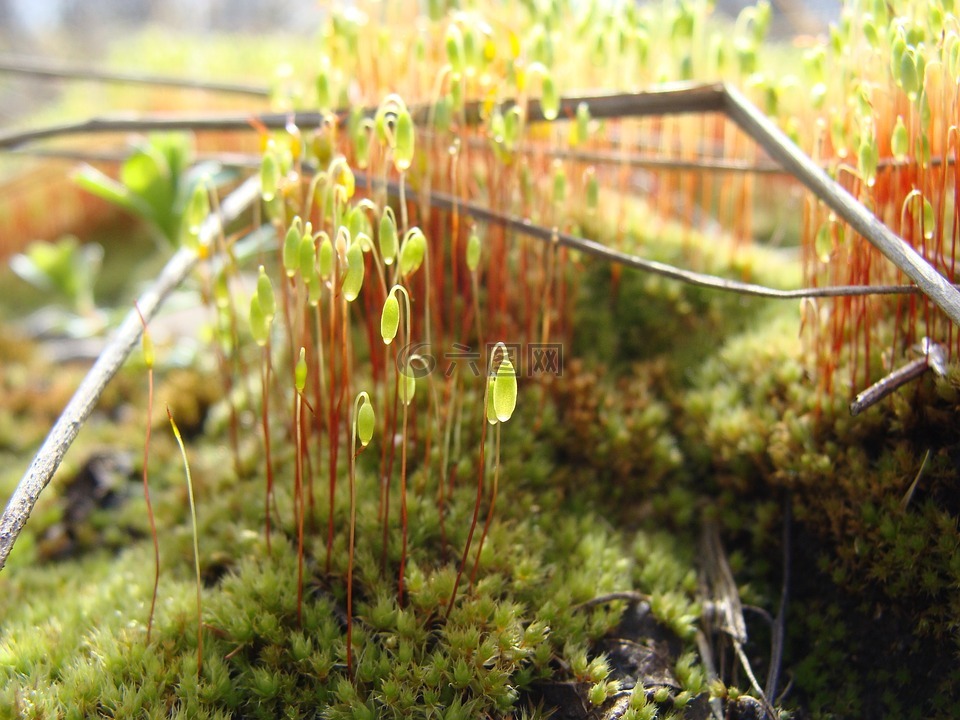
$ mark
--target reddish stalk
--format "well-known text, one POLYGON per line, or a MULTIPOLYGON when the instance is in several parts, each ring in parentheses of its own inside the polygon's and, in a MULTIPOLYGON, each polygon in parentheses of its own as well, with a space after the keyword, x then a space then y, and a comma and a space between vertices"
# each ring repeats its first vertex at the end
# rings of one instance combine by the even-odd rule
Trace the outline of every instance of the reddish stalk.
POLYGON ((483 528, 478 545, 478 548, 471 574, 469 584, 470 591, 475 583, 484 543, 489 531, 493 516, 498 493, 499 468, 500 464, 500 449, 501 423, 497 422, 495 430, 495 461, 490 503, 483 528))
POLYGON ((270 363, 270 344, 269 339, 263 349, 262 370, 261 377, 262 383, 261 422, 264 439, 264 444, 267 481, 265 500, 265 522, 266 544, 268 555, 272 554, 271 537, 271 514, 270 505, 273 494, 273 475, 271 447, 268 416, 269 412, 269 385, 270 363))
POLYGON ((477 493, 468 536, 464 548, 454 585, 445 615, 448 619, 452 610, 466 564, 479 516, 479 511, 483 496, 485 464, 485 440, 487 432, 486 423, 487 425, 486 413, 490 383, 486 381, 481 410, 482 431, 480 437, 478 468, 477 493))

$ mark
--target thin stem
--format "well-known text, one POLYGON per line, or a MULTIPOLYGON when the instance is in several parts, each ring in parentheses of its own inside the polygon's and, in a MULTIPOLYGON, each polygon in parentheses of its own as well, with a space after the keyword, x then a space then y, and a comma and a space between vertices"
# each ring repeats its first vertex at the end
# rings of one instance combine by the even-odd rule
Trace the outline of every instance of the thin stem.
POLYGON ((185 447, 178 427, 168 405, 166 411, 183 459, 187 485, 191 516, 196 580, 196 594, 198 614, 197 641, 197 661, 198 665, 197 672, 198 678, 201 674, 202 666, 202 599, 201 590, 202 586, 199 555, 198 528, 196 509, 192 477, 185 447))
POLYGON ((305 513, 303 493, 303 456, 301 451, 302 447, 302 396, 299 390, 296 394, 295 411, 295 437, 296 441, 295 488, 296 501, 298 577, 297 584, 297 612, 298 626, 302 628, 303 582, 304 556, 304 519, 305 513))
MULTIPOLYGON (((479 511, 483 495, 485 463, 485 442, 487 426, 486 413, 490 383, 485 380, 485 385, 481 410, 482 431, 480 436, 478 470, 477 493, 471 523, 454 586, 446 611, 446 617, 449 617, 453 606, 466 564, 479 516, 479 511)), ((498 343, 491 352, 491 367, 493 358, 498 348, 502 346, 502 343, 498 343)))
POLYGON ((269 338, 263 349, 261 380, 262 391, 261 414, 261 422, 264 441, 266 472, 267 479, 265 497, 265 532, 267 552, 271 555, 271 518, 270 503, 273 493, 273 474, 269 425, 269 385, 270 363, 270 343, 269 338))
MULTIPOLYGON (((150 644, 153 622, 158 591, 160 568, 160 556, 158 539, 154 513, 149 490, 148 475, 148 467, 149 451, 152 429, 152 420, 154 396, 154 385, 153 362, 152 356, 146 357, 148 376, 148 391, 145 440, 143 457, 142 478, 144 494, 154 553, 155 572, 147 632, 147 644, 150 644)), ((143 333, 145 352, 149 342, 148 330, 144 318, 140 315, 143 326, 143 333)), ((139 309, 135 306, 139 315, 139 309)))
POLYGON ((481 557, 482 549, 490 527, 498 494, 498 487, 500 463, 500 451, 501 429, 502 423, 498 422, 495 428, 495 447, 494 456, 495 460, 490 503, 481 536, 478 544, 478 548, 474 564, 470 578, 470 589, 472 589, 475 583, 481 557))

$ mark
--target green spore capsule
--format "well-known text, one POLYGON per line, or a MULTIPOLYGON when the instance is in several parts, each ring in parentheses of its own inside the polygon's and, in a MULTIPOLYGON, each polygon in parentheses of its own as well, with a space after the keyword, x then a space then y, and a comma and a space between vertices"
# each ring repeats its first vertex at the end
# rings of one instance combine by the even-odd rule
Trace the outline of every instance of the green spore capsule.
POLYGON ((299 218, 295 218, 294 222, 290 226, 286 234, 283 245, 283 264, 288 278, 293 278, 300 269, 300 248, 302 232, 299 226, 299 218))
POLYGON ((358 297, 364 278, 364 260, 362 248, 359 242, 352 242, 348 249, 346 257, 347 261, 347 267, 342 286, 344 297, 348 302, 352 302, 358 297))
POLYGON ((553 202, 557 205, 562 205, 566 197, 566 186, 567 188, 566 175, 562 164, 558 160, 554 166, 553 189, 553 202))
POLYGON ((331 109, 333 104, 331 86, 328 70, 325 68, 319 73, 316 84, 318 103, 318 107, 323 110, 331 109))
POLYGON ((468 237, 466 249, 466 263, 469 270, 473 273, 478 269, 481 257, 481 242, 479 236, 475 227, 472 227, 468 237))
POLYGON ((577 107, 576 113, 575 134, 575 140, 574 145, 579 145, 587 142, 589 135, 589 124, 591 117, 589 107, 586 102, 580 102, 577 107))
POLYGON ((541 107, 544 118, 549 121, 555 120, 559 114, 560 104, 560 97, 551 74, 547 73, 542 77, 542 88, 541 107))
POLYGON ((402 173, 409 169, 414 155, 415 143, 415 130, 412 117, 408 111, 403 110, 398 114, 395 129, 395 136, 396 146, 394 150, 394 164, 397 170, 402 173))
POLYGON ((269 322, 274 316, 276 312, 276 304, 274 291, 269 277, 266 273, 263 265, 260 264, 257 285, 257 296, 259 304, 264 316, 269 322))
POLYGON ((593 167, 589 167, 586 172, 586 205, 588 213, 592 215, 596 213, 599 205, 599 182, 593 167))
POLYGON ((371 128, 370 124, 360 124, 357 129, 354 135, 354 142, 355 158, 357 166, 362 170, 366 170, 369 164, 369 159, 371 128))
POLYGON ((333 274, 334 258, 334 249, 332 241, 326 233, 322 233, 318 254, 318 268, 321 279, 327 279, 333 274))
POLYGON ((404 405, 408 405, 413 402, 413 396, 417 394, 417 379, 412 375, 403 375, 400 379, 400 399, 403 400, 404 405))
POLYGON ((300 238, 298 251, 299 257, 299 264, 300 270, 304 277, 305 281, 309 281, 310 275, 316 271, 316 250, 313 237, 308 224, 308 227, 300 238))
POLYGON ((517 381, 515 369, 509 357, 504 357, 497 371, 493 389, 493 399, 496 416, 500 422, 507 422, 512 415, 516 406, 518 392, 517 387, 517 381))
POLYGON ((400 319, 400 307, 399 302, 394 292, 388 294, 383 307, 381 319, 381 335, 384 343, 388 345, 392 343, 396 336, 398 331, 400 319))
POLYGON ((216 276, 213 289, 216 306, 221 309, 226 309, 229 305, 230 295, 227 275, 225 271, 221 270, 216 276))
POLYGON ((426 239, 421 230, 415 227, 408 232, 400 252, 399 268, 402 275, 407 276, 416 271, 422 263, 426 252, 426 239))
POLYGON ((380 251, 385 265, 392 265, 397 256, 399 243, 398 238, 398 233, 395 216, 393 210, 389 206, 385 208, 380 220, 379 229, 379 235, 380 251))
POLYGON ((280 172, 279 163, 274 150, 272 141, 271 141, 263 157, 260 170, 261 192, 262 199, 268 204, 272 202, 277 194, 280 178, 280 172))
POLYGON ((257 294, 253 294, 251 298, 249 318, 251 333, 258 346, 265 347, 269 338, 269 326, 270 322, 264 314, 257 294))
POLYGON ((869 187, 873 187, 875 183, 878 164, 878 152, 875 140, 872 133, 865 133, 862 138, 858 150, 858 160, 859 170, 865 184, 869 187))
POLYGON ((452 71, 457 74, 461 74, 464 70, 464 48, 463 35, 459 27, 452 22, 447 29, 445 37, 445 45, 447 57, 449 63, 452 71))
POLYGON ((929 240, 933 238, 936 225, 934 211, 932 204, 925 197, 923 200, 923 234, 925 239, 929 240))
POLYGON ((305 388, 307 373, 307 366, 305 356, 305 348, 301 346, 298 361, 295 367, 295 384, 298 393, 303 393, 305 388))
POLYGON ((368 399, 366 393, 362 393, 361 404, 357 414, 357 434, 362 447, 366 447, 373 437, 375 426, 375 413, 372 404, 368 399))

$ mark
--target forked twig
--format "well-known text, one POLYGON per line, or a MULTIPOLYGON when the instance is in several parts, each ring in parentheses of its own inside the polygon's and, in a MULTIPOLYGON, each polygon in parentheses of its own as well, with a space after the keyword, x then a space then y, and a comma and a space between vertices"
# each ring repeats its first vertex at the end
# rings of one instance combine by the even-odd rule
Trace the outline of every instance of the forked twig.
MULTIPOLYGON (((198 262, 197 253, 182 247, 170 259, 153 284, 136 302, 144 321, 135 309, 129 312, 79 386, 59 417, 9 500, 0 520, 0 570, 4 566, 11 550, 31 513, 40 494, 47 485, 82 426, 94 408, 105 387, 118 371, 139 340, 145 322, 149 322, 165 299, 186 277, 198 262)), ((246 181, 223 201, 219 216, 211 215, 201 229, 201 241, 212 242, 222 226, 239 217, 259 196, 259 176, 246 181)))
POLYGON ((850 415, 855 416, 877 403, 904 385, 923 376, 929 370, 933 370, 936 375, 942 377, 946 374, 948 353, 946 347, 927 338, 923 338, 913 349, 922 355, 891 372, 857 395, 849 405, 850 415))

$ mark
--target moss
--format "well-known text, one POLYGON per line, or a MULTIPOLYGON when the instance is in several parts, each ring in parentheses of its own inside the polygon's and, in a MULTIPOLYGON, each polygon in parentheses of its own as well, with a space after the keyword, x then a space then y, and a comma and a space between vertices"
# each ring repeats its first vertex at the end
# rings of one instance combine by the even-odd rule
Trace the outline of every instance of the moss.
MULTIPOLYGON (((797 666, 798 702, 815 713, 939 715, 937 700, 957 686, 948 660, 957 652, 956 622, 960 609, 951 589, 958 583, 957 476, 956 392, 954 376, 935 382, 929 376, 858 417, 850 419, 841 397, 823 396, 809 372, 794 328, 779 319, 731 339, 700 370, 682 408, 687 430, 680 432, 685 455, 695 462, 694 472, 716 490, 719 502, 713 511, 751 559, 741 574, 757 580, 758 601, 778 593, 780 517, 783 497, 790 496, 794 518, 794 581, 787 663, 797 666), (931 458, 908 504, 904 500, 928 450, 931 458)), ((844 355, 837 364, 838 377, 850 372, 844 355)))
MULTIPOLYGON (((515 459, 503 468, 517 501, 503 504, 486 541, 476 588, 460 597, 447 621, 442 620, 455 575, 448 559, 465 540, 473 490, 463 482, 450 499, 446 546, 441 543, 436 506, 429 488, 410 498, 411 548, 405 603, 398 605, 394 580, 398 548, 390 542, 387 573, 379 572, 380 527, 376 510, 378 489, 361 462, 357 568, 356 678, 349 683, 344 668, 343 585, 346 557, 343 535, 338 533, 331 576, 322 572, 323 542, 317 535, 307 546, 308 579, 302 626, 297 623, 296 562, 290 496, 284 481, 278 480, 277 505, 280 522, 271 554, 266 554, 260 512, 261 480, 232 478, 218 438, 198 438, 190 447, 201 525, 201 567, 208 572, 204 594, 205 643, 202 674, 197 678, 191 546, 183 492, 171 441, 158 432, 151 476, 160 526, 163 570, 153 644, 145 647, 145 619, 152 579, 149 541, 134 542, 115 555, 97 549, 74 562, 21 568, 2 577, 1 712, 29 717, 68 713, 130 716, 166 707, 172 715, 276 717, 295 708, 324 717, 416 717, 442 711, 448 716, 511 713, 520 693, 545 678, 563 678, 557 664, 568 647, 586 648, 617 624, 623 605, 588 609, 578 605, 602 593, 639 587, 656 592, 654 566, 674 568, 668 578, 692 576, 689 556, 680 556, 664 535, 618 534, 581 497, 575 516, 563 494, 540 493, 543 456, 515 459)), ((694 588, 663 594, 664 621, 684 624, 694 588)), ((589 662, 584 674, 606 694, 616 692, 599 658, 589 662)), ((338 528, 345 524, 347 509, 342 493, 335 512, 338 528)), ((133 502, 122 514, 137 515, 143 506, 133 502)), ((505 432, 504 456, 512 455, 513 443, 505 432)), ((325 525, 324 511, 318 508, 317 525, 325 525)), ((136 525, 145 533, 142 514, 136 525)), ((399 529, 392 519, 391 538, 399 529)))

